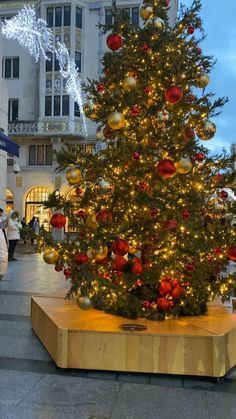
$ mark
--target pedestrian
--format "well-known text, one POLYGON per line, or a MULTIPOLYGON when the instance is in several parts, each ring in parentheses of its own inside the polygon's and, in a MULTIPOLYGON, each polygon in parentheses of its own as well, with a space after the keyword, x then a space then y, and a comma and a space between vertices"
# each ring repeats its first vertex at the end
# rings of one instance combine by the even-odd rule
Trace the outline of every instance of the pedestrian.
POLYGON ((21 222, 22 226, 22 228, 23 228, 27 227, 26 218, 27 217, 23 217, 21 222))
POLYGON ((2 208, 0 208, 0 280, 2 279, 5 274, 7 270, 8 262, 8 252, 6 235, 5 230, 6 217, 4 216, 4 212, 2 208))
POLYGON ((14 261, 18 260, 14 258, 14 254, 17 243, 20 238, 20 229, 22 228, 22 224, 18 221, 18 212, 13 210, 8 219, 7 224, 7 234, 9 242, 8 257, 8 261, 14 261))
POLYGON ((31 238, 31 242, 33 245, 34 241, 34 237, 35 239, 34 235, 36 234, 39 234, 39 222, 37 217, 33 216, 28 225, 34 234, 31 238))

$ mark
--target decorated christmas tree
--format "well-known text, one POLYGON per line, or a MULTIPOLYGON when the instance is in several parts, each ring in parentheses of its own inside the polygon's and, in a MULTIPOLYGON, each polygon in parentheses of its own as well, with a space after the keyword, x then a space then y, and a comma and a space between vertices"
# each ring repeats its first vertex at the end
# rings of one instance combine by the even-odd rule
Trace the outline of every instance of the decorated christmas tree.
POLYGON ((140 7, 140 15, 143 21, 140 28, 129 23, 128 17, 113 4, 113 25, 103 27, 109 52, 105 53, 103 60, 103 76, 98 80, 89 81, 83 88, 87 98, 84 108, 87 117, 97 124, 102 151, 89 154, 78 150, 75 154, 64 147, 57 155, 58 170, 65 171, 68 184, 75 189, 76 200, 70 201, 55 193, 50 196, 47 206, 56 209, 50 223, 55 228, 63 228, 67 219, 74 232, 63 242, 54 242, 47 234, 39 242, 44 248, 44 261, 55 266, 55 270, 64 272, 66 280, 71 284, 67 298, 76 297, 80 308, 85 309, 92 307, 111 313, 128 317, 147 317, 151 319, 163 319, 168 316, 193 315, 207 312, 207 302, 219 295, 225 298, 235 290, 235 279, 232 274, 226 274, 229 261, 236 261, 235 229, 231 224, 231 215, 235 210, 235 204, 228 195, 233 182, 232 160, 224 153, 219 156, 212 157, 204 146, 205 141, 211 140, 217 131, 213 119, 228 99, 223 98, 215 99, 213 94, 208 91, 209 74, 214 64, 213 58, 205 55, 199 45, 204 36, 201 20, 199 16, 201 5, 199 0, 195 0, 191 8, 181 8, 175 27, 169 27, 167 15, 169 0, 151 0, 140 7))

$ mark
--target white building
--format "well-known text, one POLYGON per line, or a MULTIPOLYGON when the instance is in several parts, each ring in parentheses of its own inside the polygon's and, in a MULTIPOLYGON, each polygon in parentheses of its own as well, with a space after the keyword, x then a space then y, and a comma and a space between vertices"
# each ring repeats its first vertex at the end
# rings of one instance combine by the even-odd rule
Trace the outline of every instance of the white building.
MULTIPOLYGON (((9 121, 8 130, 9 134, 21 147, 19 163, 21 171, 16 177, 9 167, 8 178, 8 195, 7 199, 8 209, 12 206, 19 211, 21 217, 26 215, 28 221, 33 215, 37 214, 42 222, 48 221, 50 215, 48 210, 43 209, 42 203, 50 192, 58 188, 63 193, 69 192, 64 176, 55 173, 56 164, 53 160, 53 151, 59 148, 62 140, 84 148, 91 153, 96 136, 96 125, 87 119, 88 131, 88 137, 85 138, 83 127, 78 108, 67 94, 59 71, 58 64, 53 54, 49 53, 51 60, 46 62, 42 57, 39 63, 35 62, 26 49, 20 48, 17 42, 3 40, 3 76, 7 82, 9 94, 9 121)), ((27 2, 35 5, 39 16, 48 22, 56 38, 65 43, 81 72, 81 80, 92 79, 97 79, 101 72, 101 59, 106 48, 105 38, 97 26, 98 22, 104 23, 111 20, 111 1, 94 2, 89 0, 40 0, 36 1, 27 2)), ((0 7, 0 18, 9 18, 15 15, 26 3, 22 0, 1 0, 0 7)), ((132 21, 139 25, 139 11, 140 3, 134 0, 117 0, 117 6, 128 10, 132 21)), ((177 11, 177 0, 172 0, 170 12, 170 21, 174 21, 177 11)))

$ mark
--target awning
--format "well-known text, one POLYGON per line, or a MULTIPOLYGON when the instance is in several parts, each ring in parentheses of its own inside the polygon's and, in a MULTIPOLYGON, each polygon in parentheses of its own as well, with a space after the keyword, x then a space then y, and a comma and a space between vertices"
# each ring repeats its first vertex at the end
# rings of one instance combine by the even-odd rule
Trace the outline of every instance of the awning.
POLYGON ((13 155, 17 157, 19 157, 19 150, 20 146, 12 140, 2 132, 0 130, 0 148, 8 153, 13 155))

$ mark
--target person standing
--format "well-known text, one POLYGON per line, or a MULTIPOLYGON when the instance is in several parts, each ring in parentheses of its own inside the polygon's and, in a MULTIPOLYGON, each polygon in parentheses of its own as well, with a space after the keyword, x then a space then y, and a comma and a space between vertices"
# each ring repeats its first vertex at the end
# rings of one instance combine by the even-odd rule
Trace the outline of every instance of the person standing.
POLYGON ((8 257, 8 261, 14 261, 18 260, 14 258, 14 254, 17 243, 20 238, 20 229, 22 228, 22 224, 18 221, 18 213, 17 211, 13 211, 10 216, 7 223, 7 234, 9 242, 8 257))
POLYGON ((0 208, 0 281, 6 273, 8 264, 8 254, 7 241, 5 232, 4 227, 5 227, 6 217, 4 216, 4 212, 2 208, 0 208))

